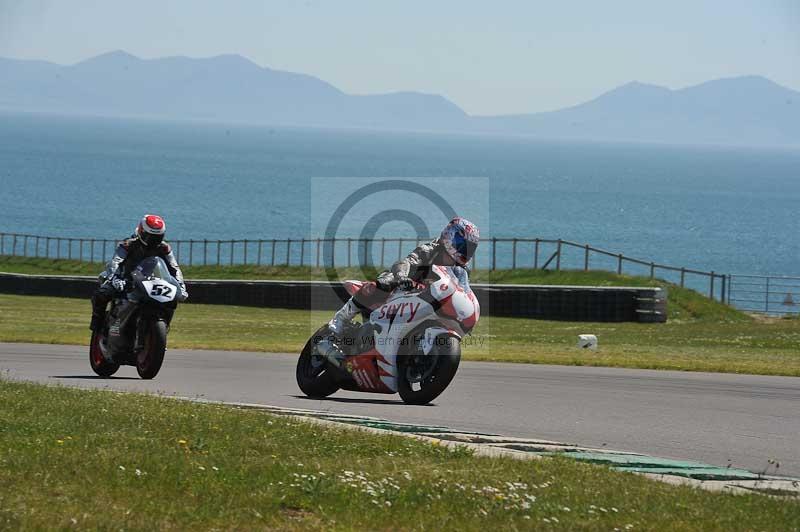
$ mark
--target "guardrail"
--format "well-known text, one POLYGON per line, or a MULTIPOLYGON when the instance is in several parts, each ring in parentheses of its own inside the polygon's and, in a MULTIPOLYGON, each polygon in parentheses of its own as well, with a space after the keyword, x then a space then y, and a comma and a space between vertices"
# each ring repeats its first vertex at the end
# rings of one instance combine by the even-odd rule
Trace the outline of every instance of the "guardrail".
POLYGON ((729 296, 729 302, 738 308, 746 311, 777 315, 800 314, 800 277, 747 275, 736 274, 728 276, 729 296))
MULTIPOLYGON (((340 238, 332 239, 287 238, 277 239, 170 240, 177 258, 183 265, 228 266, 239 264, 265 266, 358 267, 368 266, 385 267, 398 260, 419 244, 418 240, 409 238, 386 238, 378 239, 340 238)), ((473 268, 495 270, 525 268, 561 270, 600 270, 662 278, 684 287, 689 287, 705 293, 712 299, 729 302, 728 287, 728 276, 717 272, 672 266, 630 257, 588 245, 560 239, 522 238, 493 238, 484 239, 472 264, 473 268)), ((113 254, 117 241, 109 239, 57 237, 16 233, 0 233, 0 255, 70 259, 79 261, 106 262, 113 254)))
MULTIPOLYGON (((554 320, 600 322, 621 322, 626 321, 656 323, 667 321, 667 290, 657 287, 600 287, 578 286, 496 285, 475 283, 471 286, 480 303, 483 315, 554 320)), ((341 283, 330 283, 321 281, 190 280, 186 281, 190 294, 190 303, 196 303, 330 311, 338 309, 349 296, 341 283)), ((97 286, 97 278, 88 276, 35 275, 0 273, 0 293, 81 298, 88 299, 97 286)))

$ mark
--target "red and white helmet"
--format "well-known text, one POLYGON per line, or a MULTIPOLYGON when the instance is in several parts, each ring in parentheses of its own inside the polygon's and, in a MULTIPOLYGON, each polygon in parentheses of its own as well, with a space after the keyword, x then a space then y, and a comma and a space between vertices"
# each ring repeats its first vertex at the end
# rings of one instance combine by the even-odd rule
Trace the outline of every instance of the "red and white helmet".
POLYGON ((166 228, 163 218, 157 215, 145 214, 140 221, 135 231, 136 236, 144 246, 148 247, 159 245, 163 241, 166 228))
POLYGON ((450 257, 460 266, 466 266, 473 257, 478 245, 480 237, 477 226, 464 218, 456 217, 443 229, 440 238, 440 242, 450 257))

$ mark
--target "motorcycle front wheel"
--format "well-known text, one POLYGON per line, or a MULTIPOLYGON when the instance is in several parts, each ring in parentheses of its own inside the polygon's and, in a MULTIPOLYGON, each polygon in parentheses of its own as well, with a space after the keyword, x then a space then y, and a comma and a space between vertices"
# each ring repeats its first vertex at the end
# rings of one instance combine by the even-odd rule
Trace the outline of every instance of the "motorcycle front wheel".
POLYGON ((90 342, 89 359, 92 370, 100 377, 108 377, 117 372, 120 365, 106 360, 101 348, 101 343, 105 341, 105 335, 101 332, 97 331, 92 333, 90 342))
POLYGON ((136 364, 137 372, 142 379, 152 379, 157 375, 163 363, 166 348, 167 338, 167 324, 163 321, 152 321, 147 327, 143 345, 143 349, 136 354, 136 364))
POLYGON ((440 395, 451 382, 457 371, 461 357, 460 342, 458 338, 448 336, 442 341, 437 341, 429 354, 408 354, 398 356, 398 392, 405 404, 421 405, 428 404, 440 395))
POLYGON ((306 396, 319 398, 326 397, 336 392, 339 388, 333 372, 328 366, 327 362, 315 353, 316 349, 316 343, 326 335, 330 333, 326 326, 319 330, 309 339, 299 357, 296 369, 296 378, 298 386, 306 396))

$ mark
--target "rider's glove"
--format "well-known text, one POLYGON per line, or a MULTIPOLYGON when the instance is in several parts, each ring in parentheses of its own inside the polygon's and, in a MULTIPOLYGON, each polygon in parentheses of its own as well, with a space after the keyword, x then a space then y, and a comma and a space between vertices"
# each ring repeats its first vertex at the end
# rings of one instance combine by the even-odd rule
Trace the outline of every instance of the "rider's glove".
POLYGON ((401 277, 396 280, 397 287, 403 290, 409 290, 413 288, 414 284, 413 280, 408 277, 401 277))
POLYGON ((187 300, 189 296, 188 292, 185 287, 186 286, 181 286, 180 289, 180 293, 178 297, 178 302, 183 302, 187 300))
POLYGON ((122 292, 124 292, 126 288, 126 282, 124 279, 118 278, 114 277, 116 278, 111 279, 111 283, 115 291, 122 292))

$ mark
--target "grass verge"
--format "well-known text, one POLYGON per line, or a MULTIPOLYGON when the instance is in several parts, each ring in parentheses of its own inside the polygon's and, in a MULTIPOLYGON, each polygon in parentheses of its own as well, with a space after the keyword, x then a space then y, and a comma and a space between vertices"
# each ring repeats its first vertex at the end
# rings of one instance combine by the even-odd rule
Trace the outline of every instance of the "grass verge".
MULTIPOLYGON (((664 324, 612 323, 579 323, 484 317, 465 344, 464 357, 469 360, 562 364, 800 376, 800 320, 717 320, 708 318, 676 319, 664 324), (575 348, 575 342, 579 333, 598 334, 600 349, 594 352, 575 348)), ((187 304, 179 307, 170 332, 169 345, 174 348, 220 349, 297 353, 315 328, 330 317, 331 313, 245 307, 187 304)), ((62 298, 6 295, 0 294, 0 342, 19 342, 88 344, 89 301, 62 298)))
POLYGON ((358 430, 329 428, 255 411, 215 405, 196 405, 157 397, 82 390, 0 381, 0 528, 5 529, 212 529, 400 529, 463 530, 551 528, 597 530, 796 530, 800 519, 800 503, 755 495, 730 495, 666 485, 632 474, 561 459, 525 461, 473 457, 467 450, 453 450, 398 436, 369 434, 358 430))

